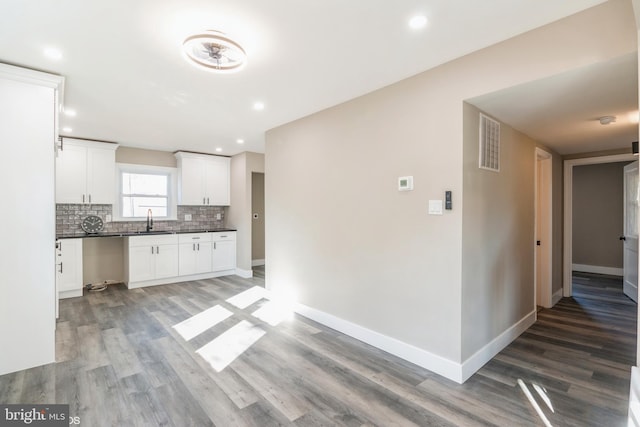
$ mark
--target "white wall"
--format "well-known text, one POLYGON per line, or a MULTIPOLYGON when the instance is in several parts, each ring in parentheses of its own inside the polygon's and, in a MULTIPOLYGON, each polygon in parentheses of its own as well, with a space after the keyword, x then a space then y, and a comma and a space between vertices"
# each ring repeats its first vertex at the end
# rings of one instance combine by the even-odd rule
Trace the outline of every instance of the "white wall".
MULTIPOLYGON (((267 286, 277 292, 293 296, 320 318, 346 322, 344 330, 361 328, 359 337, 365 337, 368 331, 376 334, 376 344, 386 342, 385 348, 398 354, 420 354, 410 359, 457 381, 463 381, 462 363, 469 352, 463 355, 462 314, 463 265, 463 164, 463 104, 466 99, 636 51, 636 33, 629 1, 613 0, 589 10, 474 53, 372 93, 269 131, 266 147, 267 286), (426 215, 428 199, 443 199, 445 190, 453 190, 454 209, 442 216, 426 215), (415 191, 402 193, 396 192, 397 176, 414 175, 415 191)), ((512 319, 504 313, 520 302, 520 295, 510 295, 498 306, 482 304, 475 316, 512 319)), ((501 322, 468 348, 481 348, 503 332, 508 322, 501 322)), ((480 253, 478 262, 487 269, 493 259, 480 253)), ((505 263, 520 262, 514 254, 504 253, 505 263)))

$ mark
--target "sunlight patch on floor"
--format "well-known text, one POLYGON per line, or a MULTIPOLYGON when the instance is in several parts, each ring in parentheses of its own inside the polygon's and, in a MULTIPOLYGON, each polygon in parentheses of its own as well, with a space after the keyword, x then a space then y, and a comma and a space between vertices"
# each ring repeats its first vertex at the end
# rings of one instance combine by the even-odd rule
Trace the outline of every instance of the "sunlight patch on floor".
POLYGON ((234 296, 227 299, 226 301, 231 304, 241 309, 243 309, 260 300, 264 298, 268 298, 266 289, 261 287, 255 286, 234 296))
POLYGON ((233 313, 221 306, 217 305, 193 316, 186 320, 173 326, 174 329, 187 341, 188 341, 205 331, 213 327, 219 323, 230 317, 233 313))
POLYGON ((293 312, 290 305, 282 303, 278 301, 268 301, 268 302, 251 314, 255 317, 267 323, 272 326, 276 326, 285 320, 293 319, 293 312))
POLYGON ((267 332, 247 321, 243 320, 195 352, 204 358, 217 372, 220 372, 262 337, 267 332))

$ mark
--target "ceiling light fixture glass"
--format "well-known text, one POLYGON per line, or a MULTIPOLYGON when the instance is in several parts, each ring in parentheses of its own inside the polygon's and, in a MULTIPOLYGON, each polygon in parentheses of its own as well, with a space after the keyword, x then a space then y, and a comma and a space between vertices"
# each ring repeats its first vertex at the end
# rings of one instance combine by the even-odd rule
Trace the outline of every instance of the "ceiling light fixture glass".
POLYGON ((238 71, 246 64, 246 54, 243 48, 236 42, 227 37, 224 33, 218 31, 210 30, 203 33, 190 36, 183 43, 183 51, 187 59, 192 63, 200 67, 213 72, 226 73, 238 71))
POLYGON ((72 132, 72 128, 70 127, 64 127, 61 129, 65 132, 72 132))
POLYGON ((253 103, 253 109, 259 111, 264 110, 265 108, 265 104, 262 102, 258 102, 260 101, 253 103))
POLYGON ((238 139, 235 141, 239 144, 243 144, 245 142, 244 139, 238 139))
POLYGON ((598 119, 601 125, 608 125, 616 122, 616 116, 603 116, 598 119))
POLYGON ((56 60, 61 60, 63 55, 61 51, 55 48, 50 47, 46 47, 43 52, 45 56, 51 59, 56 60))

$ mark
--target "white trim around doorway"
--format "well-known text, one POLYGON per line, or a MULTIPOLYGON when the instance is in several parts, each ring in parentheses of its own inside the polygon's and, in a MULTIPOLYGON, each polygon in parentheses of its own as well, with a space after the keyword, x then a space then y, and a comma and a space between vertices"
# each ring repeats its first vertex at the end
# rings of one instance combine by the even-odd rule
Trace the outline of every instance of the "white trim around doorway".
POLYGON ((572 219, 573 213, 572 209, 573 189, 573 167, 577 166, 595 164, 611 163, 637 160, 637 156, 630 153, 624 154, 564 160, 564 196, 563 247, 563 296, 568 297, 572 296, 572 243, 573 239, 572 226, 572 219))

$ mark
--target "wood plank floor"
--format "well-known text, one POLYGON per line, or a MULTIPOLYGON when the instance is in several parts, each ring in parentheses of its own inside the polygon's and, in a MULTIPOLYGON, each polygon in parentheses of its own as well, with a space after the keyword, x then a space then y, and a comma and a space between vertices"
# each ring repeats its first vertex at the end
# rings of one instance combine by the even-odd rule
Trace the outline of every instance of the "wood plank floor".
POLYGON ((522 379, 554 426, 625 426, 630 370, 635 358, 636 305, 622 295, 620 279, 584 274, 575 277, 575 298, 565 298, 552 309, 541 309, 538 322, 464 384, 457 384, 299 316, 274 326, 251 315, 269 304, 263 298, 241 309, 226 300, 264 282, 264 272, 259 270, 253 279, 230 277, 130 290, 119 284, 103 292, 61 301, 57 333, 57 363, 0 377, 0 403, 70 403, 70 415, 79 417, 83 426, 402 426, 543 425, 516 380, 522 379), (219 373, 196 351, 224 336, 220 353, 230 352, 248 339, 229 336, 242 323, 251 334, 259 333, 259 339, 219 373), (173 326, 215 306, 210 317, 218 316, 216 325, 188 340, 182 337, 173 326), (546 392, 554 411, 545 405, 533 385, 546 392))

